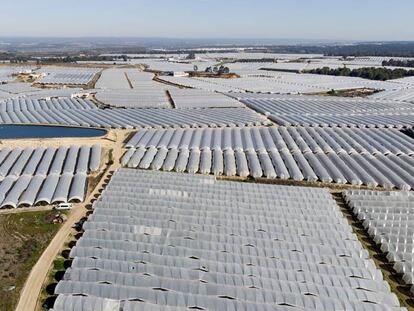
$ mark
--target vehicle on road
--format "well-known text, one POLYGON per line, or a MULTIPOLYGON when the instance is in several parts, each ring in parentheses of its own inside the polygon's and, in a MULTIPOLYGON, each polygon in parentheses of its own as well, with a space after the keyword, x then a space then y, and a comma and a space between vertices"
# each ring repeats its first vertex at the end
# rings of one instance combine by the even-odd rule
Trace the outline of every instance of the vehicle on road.
POLYGON ((72 203, 61 203, 54 206, 55 211, 56 210, 68 210, 72 209, 73 205, 72 203))

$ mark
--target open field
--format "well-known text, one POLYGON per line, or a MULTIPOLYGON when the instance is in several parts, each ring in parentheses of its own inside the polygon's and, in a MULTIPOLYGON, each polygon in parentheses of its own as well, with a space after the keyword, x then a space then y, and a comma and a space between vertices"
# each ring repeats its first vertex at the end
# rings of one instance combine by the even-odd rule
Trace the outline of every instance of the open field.
POLYGON ((34 265, 55 234, 61 226, 50 223, 50 217, 56 213, 52 211, 43 211, 41 212, 28 212, 17 214, 0 215, 0 233, 2 237, 0 240, 0 275, 2 283, 0 289, 0 309, 4 311, 14 310, 21 290, 32 266, 34 265))
MULTIPOLYGON (((0 173, 8 176, 0 182, 0 206, 21 194, 33 193, 20 181, 17 194, 10 180, 31 175, 54 176, 47 184, 39 184, 39 191, 50 192, 47 206, 33 202, 39 207, 0 211, 0 223, 4 238, 0 244, 3 283, 0 310, 12 310, 19 298, 16 311, 40 311, 45 300, 57 311, 108 311, 107 299, 111 299, 111 310, 121 311, 149 307, 153 310, 163 310, 163 304, 176 304, 171 297, 199 297, 186 307, 223 311, 223 302, 229 309, 244 310, 255 304, 257 310, 265 309, 264 303, 280 311, 294 300, 294 307, 301 310, 316 302, 318 310, 333 311, 348 309, 343 303, 353 304, 355 310, 411 310, 410 286, 403 286, 378 248, 367 237, 365 231, 349 212, 341 199, 331 193, 352 189, 374 189, 393 193, 398 189, 408 190, 414 188, 414 140, 402 132, 414 125, 414 103, 401 99, 370 99, 371 92, 410 90, 408 82, 378 82, 259 70, 264 63, 225 63, 238 77, 233 79, 213 79, 206 77, 193 77, 187 70, 222 64, 222 56, 200 55, 204 62, 180 60, 180 55, 167 60, 131 59, 146 64, 158 74, 155 78, 143 68, 125 69, 120 66, 103 67, 92 63, 90 68, 75 66, 43 66, 32 70, 39 83, 46 82, 47 89, 40 90, 27 83, 8 82, 0 87, 0 124, 74 125, 107 129, 107 134, 103 137, 6 140, 0 141, 0 151, 7 155, 0 162, 0 173), (75 204, 61 228, 43 224, 44 215, 52 214, 52 204, 73 188, 66 177, 79 171, 86 176, 82 202, 75 204), (88 158, 77 149, 81 145, 99 145, 100 161, 82 160, 88 158), (32 150, 62 149, 43 161, 43 154, 33 159, 32 150), (87 216, 82 237, 72 226, 87 216), (174 234, 157 231, 162 227, 174 234), (15 157, 8 159, 9 148, 15 157), (76 85, 84 89, 66 89, 76 85)), ((26 70, 3 71, 6 79, 17 79, 13 72, 26 70)))

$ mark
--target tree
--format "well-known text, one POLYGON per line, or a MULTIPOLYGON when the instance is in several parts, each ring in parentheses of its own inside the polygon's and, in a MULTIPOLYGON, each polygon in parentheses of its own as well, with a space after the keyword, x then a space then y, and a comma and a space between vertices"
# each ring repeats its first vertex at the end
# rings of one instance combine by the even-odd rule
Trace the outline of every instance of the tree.
POLYGON ((192 52, 188 54, 186 58, 188 60, 193 60, 197 57, 196 56, 194 52, 192 52))
POLYGON ((359 68, 351 70, 349 68, 345 67, 335 69, 331 69, 328 67, 324 67, 306 71, 304 72, 308 73, 325 75, 340 76, 347 76, 364 78, 366 79, 383 81, 393 79, 401 78, 405 77, 414 76, 414 70, 408 70, 400 68, 396 69, 381 68, 371 67, 367 67, 359 68))
POLYGON ((414 67, 414 60, 402 60, 391 59, 387 60, 389 61, 385 60, 382 62, 382 66, 386 66, 403 67, 414 67))

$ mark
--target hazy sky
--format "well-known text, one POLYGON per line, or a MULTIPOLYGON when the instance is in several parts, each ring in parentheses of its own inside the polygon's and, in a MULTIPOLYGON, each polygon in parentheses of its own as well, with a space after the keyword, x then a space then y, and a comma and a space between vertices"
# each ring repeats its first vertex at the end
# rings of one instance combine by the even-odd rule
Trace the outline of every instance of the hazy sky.
POLYGON ((0 0, 0 36, 63 36, 68 37, 91 36, 123 36, 146 37, 195 38, 272 38, 319 39, 370 40, 414 40, 414 0, 259 0, 99 0, 0 0))

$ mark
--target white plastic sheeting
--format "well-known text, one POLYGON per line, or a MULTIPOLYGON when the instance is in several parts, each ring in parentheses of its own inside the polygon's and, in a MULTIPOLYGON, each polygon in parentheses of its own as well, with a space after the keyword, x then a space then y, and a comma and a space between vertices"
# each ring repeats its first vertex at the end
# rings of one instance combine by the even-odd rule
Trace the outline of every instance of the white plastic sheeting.
POLYGON ((406 162, 414 160, 414 140, 394 129, 374 129, 283 127, 257 128, 195 129, 140 130, 126 144, 127 149, 121 161, 123 166, 135 168, 220 175, 245 177, 250 176, 257 178, 262 177, 314 181, 333 182, 341 184, 366 185, 370 187, 382 186, 390 189, 394 188, 409 189, 414 186, 414 167, 406 162))
POLYGON ((135 108, 171 108, 166 92, 162 87, 161 83, 159 88, 151 88, 140 90, 133 89, 109 90, 101 90, 97 92, 95 96, 98 101, 107 105, 118 107, 135 108))
POLYGON ((242 77, 229 79, 225 78, 183 77, 176 77, 164 76, 160 78, 166 81, 177 85, 199 89, 222 92, 243 93, 247 92, 252 93, 300 94, 305 94, 327 92, 333 89, 337 90, 348 89, 369 88, 381 90, 399 89, 407 86, 406 81, 376 81, 354 77, 342 77, 312 74, 299 74, 295 73, 260 70, 259 69, 268 66, 264 63, 257 63, 250 67, 241 67, 247 64, 228 64, 231 71, 240 75, 242 77))
POLYGON ((96 144, 92 146, 90 157, 89 166, 89 170, 92 171, 96 171, 99 169, 101 160, 102 149, 101 145, 97 144, 96 144))
POLYGON ((10 113, 19 111, 22 112, 28 112, 48 110, 70 110, 74 109, 79 110, 90 110, 97 109, 96 105, 88 99, 74 98, 53 98, 48 100, 42 99, 18 98, 20 99, 11 99, 0 103, 0 113, 10 113))
MULTIPOLYGON (((59 98, 41 99, 24 97, 26 98, 16 98, 0 101, 0 124, 10 124, 14 123, 25 124, 51 124, 114 128, 156 128, 179 127, 223 127, 261 125, 272 124, 267 118, 245 107, 241 104, 237 107, 222 109, 215 108, 207 109, 140 109, 135 105, 129 105, 121 99, 118 106, 131 107, 126 109, 99 109, 91 100, 79 98, 59 98)), ((149 102, 157 100, 151 92, 147 94, 151 100, 145 103, 141 108, 150 106, 155 107, 149 102)), ((161 90, 164 103, 163 107, 171 107, 165 91, 161 90)), ((140 92, 140 96, 149 91, 144 84, 140 92)), ((102 90, 111 96, 116 96, 116 92, 102 90)), ((49 95, 54 95, 52 89, 49 95)), ((40 94, 37 98, 43 98, 40 94)), ((231 101, 232 99, 224 97, 231 101)))
POLYGON ((15 78, 13 75, 17 74, 22 73, 32 72, 33 68, 28 66, 26 67, 14 66, 11 66, 7 67, 1 67, 0 70, 0 83, 4 83, 9 82, 14 80, 15 78))
POLYGON ((67 147, 63 146, 58 148, 52 147, 45 148, 41 147, 33 148, 28 147, 24 149, 20 148, 13 148, 15 149, 5 148, 0 150, 0 172, 2 177, 9 175, 19 176, 23 174, 26 175, 46 175, 51 173, 56 174, 67 173, 71 173, 95 171, 99 168, 101 149, 99 145, 89 146, 84 145, 80 147, 76 146, 67 147), (92 155, 90 151, 92 148, 92 155))
POLYGON ((127 72, 133 70, 138 70, 136 69, 124 69, 114 68, 104 69, 99 79, 96 83, 96 88, 101 89, 131 89, 131 86, 128 81, 127 76, 127 72))
POLYGON ((189 89, 169 88, 169 92, 176 108, 180 109, 199 108, 219 108, 240 107, 244 107, 243 104, 236 100, 219 93, 205 91, 201 90, 193 89, 189 89))
POLYGON ((95 91, 93 90, 85 90, 80 88, 76 88, 70 87, 72 88, 58 88, 60 89, 53 88, 39 89, 35 91, 29 92, 27 92, 23 94, 19 94, 21 98, 22 97, 23 97, 27 99, 49 99, 49 100, 53 98, 69 98, 80 97, 89 95, 95 91))
POLYGON ((135 68, 110 68, 104 70, 101 75, 100 79, 96 82, 96 88, 100 89, 119 90, 123 89, 125 90, 129 89, 138 88, 142 85, 142 86, 147 85, 148 82, 153 83, 153 85, 157 85, 162 86, 162 84, 154 82, 150 82, 153 80, 154 74, 140 71, 135 68))
POLYGON ((369 99, 336 97, 316 96, 307 96, 258 94, 236 94, 231 96, 233 96, 252 106, 265 112, 277 115, 304 114, 309 115, 352 114, 376 112, 409 112, 414 110, 413 105, 409 103, 387 100, 377 100, 369 99))
POLYGON ((281 125, 328 126, 373 127, 411 127, 414 122, 414 105, 410 103, 393 101, 366 99, 354 99, 335 97, 327 97, 305 96, 256 94, 233 95, 249 107, 268 116, 273 121, 281 125))
MULTIPOLYGON (((271 59, 286 60, 322 58, 323 54, 290 54, 274 53, 252 52, 248 49, 239 51, 229 52, 225 51, 207 52, 201 51, 195 53, 196 58, 204 61, 216 61, 224 59, 232 59, 236 60, 241 59, 271 59)), ((181 61, 188 63, 189 61, 187 58, 188 54, 185 50, 180 53, 174 53, 159 51, 152 53, 118 54, 114 53, 108 54, 102 54, 99 56, 104 56, 121 57, 125 55, 129 57, 137 58, 136 60, 142 63, 145 63, 152 60, 154 61, 165 62, 171 59, 170 63, 181 61)), ((369 59, 374 58, 379 62, 379 57, 369 57, 369 59)), ((363 57, 364 61, 367 58, 363 57)), ((194 64, 194 61, 190 62, 194 64)))
POLYGON ((8 68, 1 68, 0 71, 0 83, 4 83, 12 81, 15 79, 13 76, 14 71, 8 68))
POLYGON ((190 127, 230 127, 241 126, 268 125, 272 123, 265 117, 248 108, 230 108, 222 109, 218 108, 204 109, 137 109, 132 108, 128 109, 57 109, 23 110, 16 112, 0 112, 0 124, 18 123, 27 124, 49 124, 72 125, 112 128, 147 128, 190 127))
POLYGON ((96 68, 90 68, 82 67, 84 68, 64 67, 43 67, 37 71, 37 72, 43 75, 43 78, 38 83, 45 84, 73 85, 85 85, 92 81, 95 76, 102 69, 96 68))
MULTIPOLYGON (((10 93, 0 90, 0 107, 2 106, 4 101, 9 101, 13 99, 18 100, 26 99, 27 100, 50 100, 53 98, 73 98, 87 96, 94 92, 94 90, 85 90, 78 88, 71 88, 53 89, 55 88, 39 89, 33 88, 30 90, 24 86, 19 86, 20 83, 13 83, 11 84, 6 84, 6 86, 9 86, 9 89, 19 93, 10 93), (10 87, 9 85, 18 85, 14 87, 10 87)), ((18 112, 19 107, 16 107, 18 112)), ((3 111, 5 109, 2 107, 3 111)), ((10 110, 10 106, 8 109, 10 110)))
POLYGON ((105 104, 117 107, 138 108, 171 108, 166 92, 166 85, 153 80, 154 74, 140 71, 135 68, 112 68, 104 70, 100 78, 96 84, 96 88, 101 89, 96 92, 96 99, 105 104))
MULTIPOLYGON (((414 195, 410 192, 382 192, 354 190, 344 192, 344 196, 348 204, 354 213, 363 224, 368 233, 387 255, 389 262, 394 263, 394 269, 399 273, 403 275, 403 281, 408 284, 413 285, 414 283, 414 238, 414 195)), ((414 286, 411 291, 414 295, 414 286)))
POLYGON ((137 147, 174 148, 181 149, 185 148, 194 149, 222 149, 269 151, 275 149, 279 151, 284 150, 319 153, 340 153, 344 152, 350 154, 356 153, 367 154, 399 154, 414 155, 414 139, 394 129, 367 129, 333 128, 289 127, 263 127, 261 128, 206 129, 158 130, 139 130, 126 144, 126 148, 137 147))
POLYGON ((15 82, 13 83, 4 84, 0 85, 0 91, 3 92, 7 92, 13 94, 29 93, 34 92, 42 90, 37 88, 32 87, 30 83, 15 82))
POLYGON ((55 290, 58 295, 54 311, 159 310, 273 310, 277 311, 300 310, 401 310, 398 300, 383 280, 382 275, 359 242, 327 190, 319 189, 265 185, 216 181, 214 177, 122 169, 117 171, 102 195, 94 205, 95 211, 84 225, 85 232, 70 253, 74 260, 55 290))
POLYGON ((23 206, 30 206, 40 204, 49 204, 62 202, 83 201, 85 194, 87 175, 83 173, 79 173, 71 174, 67 173, 62 175, 54 174, 50 174, 46 176, 40 175, 23 175, 18 177, 8 176, 0 182, 0 208, 15 208, 23 206))
POLYGON ((410 86, 412 87, 402 89, 394 90, 383 91, 383 92, 376 93, 370 96, 370 98, 374 99, 391 100, 401 101, 414 102, 414 85, 410 86))
POLYGON ((68 201, 83 201, 87 188, 87 174, 83 173, 79 173, 75 175, 74 175, 72 183, 69 194, 68 195, 68 201))
POLYGON ((49 204, 58 202, 79 201, 83 201, 86 191, 88 173, 99 170, 101 159, 101 145, 94 145, 92 146, 77 146, 53 148, 53 147, 46 148, 40 147, 34 149, 30 148, 21 149, 21 148, 10 149, 6 148, 0 151, 0 171, 2 180, 0 182, 0 208, 9 207, 29 206, 37 204, 49 204))
MULTIPOLYGON (((139 59, 131 61, 138 63, 145 64, 148 68, 150 70, 161 72, 166 72, 170 73, 177 72, 184 72, 193 71, 196 65, 200 71, 204 71, 207 67, 211 67, 217 64, 215 62, 207 61, 201 61, 193 60, 190 62, 187 60, 182 61, 176 60, 154 59, 139 59)), ((180 58, 182 58, 182 54, 180 58)))

